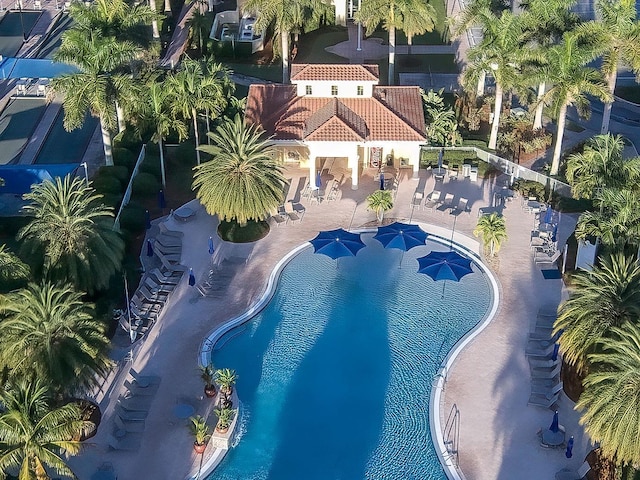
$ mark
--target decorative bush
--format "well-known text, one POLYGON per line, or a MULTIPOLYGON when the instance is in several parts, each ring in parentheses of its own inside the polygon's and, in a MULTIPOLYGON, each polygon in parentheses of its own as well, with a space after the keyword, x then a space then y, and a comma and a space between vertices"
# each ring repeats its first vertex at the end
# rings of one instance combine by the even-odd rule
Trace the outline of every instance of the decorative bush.
POLYGON ((160 160, 158 155, 154 155, 147 153, 147 154, 139 169, 139 172, 143 172, 145 173, 154 175, 156 178, 160 178, 161 175, 160 160))
POLYGON ((145 214, 145 208, 135 203, 131 203, 124 207, 120 217, 120 228, 132 233, 139 232, 145 229, 146 225, 145 214))
POLYGON ((97 174, 101 176, 103 175, 110 176, 117 178, 124 186, 128 183, 129 179, 129 171, 126 166, 119 165, 121 166, 116 165, 112 166, 101 166, 97 174))
POLYGON ((540 199, 545 199, 545 187, 543 184, 533 181, 519 179, 514 182, 513 188, 519 192, 525 197, 534 196, 540 199))
POLYGON ((124 191, 122 182, 116 177, 111 175, 111 172, 103 172, 96 175, 93 180, 93 186, 98 193, 107 194, 120 194, 124 191))
POLYGON ((160 183, 157 179, 155 175, 149 173, 141 172, 134 178, 133 185, 133 195, 147 196, 156 195, 160 188, 160 183))
POLYGON ((114 165, 126 167, 130 173, 132 171, 138 156, 131 151, 125 148, 114 148, 113 153, 114 165))

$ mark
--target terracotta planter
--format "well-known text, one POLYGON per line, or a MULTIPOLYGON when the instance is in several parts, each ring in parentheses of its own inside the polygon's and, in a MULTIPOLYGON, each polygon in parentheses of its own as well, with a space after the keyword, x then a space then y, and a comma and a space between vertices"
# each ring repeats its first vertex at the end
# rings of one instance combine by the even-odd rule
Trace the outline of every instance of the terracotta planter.
POLYGON ((211 385, 213 386, 205 386, 204 391, 206 397, 211 398, 215 397, 216 393, 216 389, 215 386, 211 385))
POLYGON ((200 444, 199 444, 196 442, 194 442, 194 449, 197 454, 203 454, 206 448, 206 443, 200 444))
POLYGON ((225 428, 221 428, 217 426, 216 427, 215 429, 217 433, 224 434, 228 432, 229 428, 229 426, 223 427, 225 428))

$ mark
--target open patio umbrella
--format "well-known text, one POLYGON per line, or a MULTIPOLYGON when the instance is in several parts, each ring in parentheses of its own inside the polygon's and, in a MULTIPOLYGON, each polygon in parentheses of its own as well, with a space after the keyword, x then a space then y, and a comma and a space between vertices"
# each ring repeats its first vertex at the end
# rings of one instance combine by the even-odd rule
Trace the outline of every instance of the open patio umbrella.
POLYGON ((154 253, 153 247, 151 241, 149 240, 148 239, 146 243, 147 245, 147 250, 146 254, 148 257, 152 257, 154 253))
POLYGON ((566 458, 572 458, 572 452, 574 444, 574 436, 571 436, 569 440, 568 441, 566 450, 565 454, 566 458))
POLYGON ((432 251, 427 255, 418 259, 419 265, 418 273, 423 273, 431 277, 434 281, 445 280, 452 280, 457 282, 466 275, 472 273, 471 264, 471 260, 466 258, 454 251, 446 252, 442 252, 432 251))
POLYGON ((194 286, 196 282, 195 276, 192 268, 189 268, 189 272, 188 283, 190 286, 194 286))
POLYGON ((214 252, 214 247, 213 238, 211 237, 209 237, 208 244, 208 250, 210 255, 212 255, 214 252))
POLYGON ((552 422, 549 428, 550 432, 557 433, 559 430, 559 415, 557 410, 556 410, 553 417, 552 422))
POLYGON ((377 240, 386 248, 394 248, 406 251, 418 246, 424 245, 428 234, 422 230, 418 225, 407 224, 399 222, 395 222, 390 225, 379 227, 377 233, 373 238, 377 240))
POLYGON ((366 246, 361 239, 359 234, 351 233, 341 228, 333 230, 320 232, 315 238, 310 241, 314 248, 314 252, 326 255, 333 259, 346 256, 355 256, 359 250, 366 246))

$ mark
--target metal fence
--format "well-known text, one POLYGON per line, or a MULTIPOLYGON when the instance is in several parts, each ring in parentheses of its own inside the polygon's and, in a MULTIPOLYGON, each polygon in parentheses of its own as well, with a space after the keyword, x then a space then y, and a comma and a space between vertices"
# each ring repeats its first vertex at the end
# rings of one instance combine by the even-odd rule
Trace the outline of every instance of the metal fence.
POLYGON ((115 219, 113 229, 118 231, 120 228, 120 217, 125 206, 129 203, 132 191, 133 182, 138 172, 139 168, 141 164, 144 160, 146 155, 146 146, 143 144, 137 160, 133 169, 127 188, 125 192, 119 209, 115 219))
MULTIPOLYGON (((532 170, 503 158, 485 151, 476 147, 446 147, 444 151, 464 151, 473 152, 477 158, 492 165, 506 174, 511 176, 513 180, 520 179, 537 182, 547 187, 561 195, 567 197, 571 197, 571 189, 570 185, 553 178, 532 170)), ((423 151, 439 151, 442 147, 422 146, 423 151)))

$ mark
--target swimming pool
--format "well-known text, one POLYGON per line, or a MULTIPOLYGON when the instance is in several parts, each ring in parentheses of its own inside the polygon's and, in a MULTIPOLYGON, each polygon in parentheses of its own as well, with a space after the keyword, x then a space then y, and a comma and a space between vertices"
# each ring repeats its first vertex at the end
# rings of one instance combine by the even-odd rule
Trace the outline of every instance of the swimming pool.
POLYGON ((42 12, 24 11, 7 11, 0 21, 0 54, 4 57, 13 57, 20 49, 24 42, 23 34, 28 35, 40 16, 42 12))
POLYGON ((0 165, 8 164, 15 162, 23 150, 29 138, 35 129, 46 107, 46 100, 43 98, 32 98, 27 97, 23 98, 12 98, 0 115, 0 165))
POLYGON ((429 394, 441 363, 458 340, 487 316, 493 304, 493 292, 490 280, 477 265, 473 265, 474 273, 463 278, 461 282, 436 282, 417 272, 417 258, 431 251, 449 249, 429 238, 426 245, 404 253, 383 249, 371 234, 362 234, 367 246, 356 257, 332 260, 307 248, 291 259, 281 273, 277 289, 268 305, 239 332, 232 330, 218 344, 211 357, 217 368, 235 368, 239 376, 237 388, 242 404, 239 440, 208 479, 212 480, 249 479, 291 480, 296 479, 414 479, 446 479, 431 440, 429 425, 429 394))
POLYGON ((74 130, 67 132, 64 127, 64 108, 61 108, 42 145, 35 159, 34 164, 56 164, 81 163, 90 141, 98 125, 99 121, 88 113, 85 116, 83 126, 74 130))

